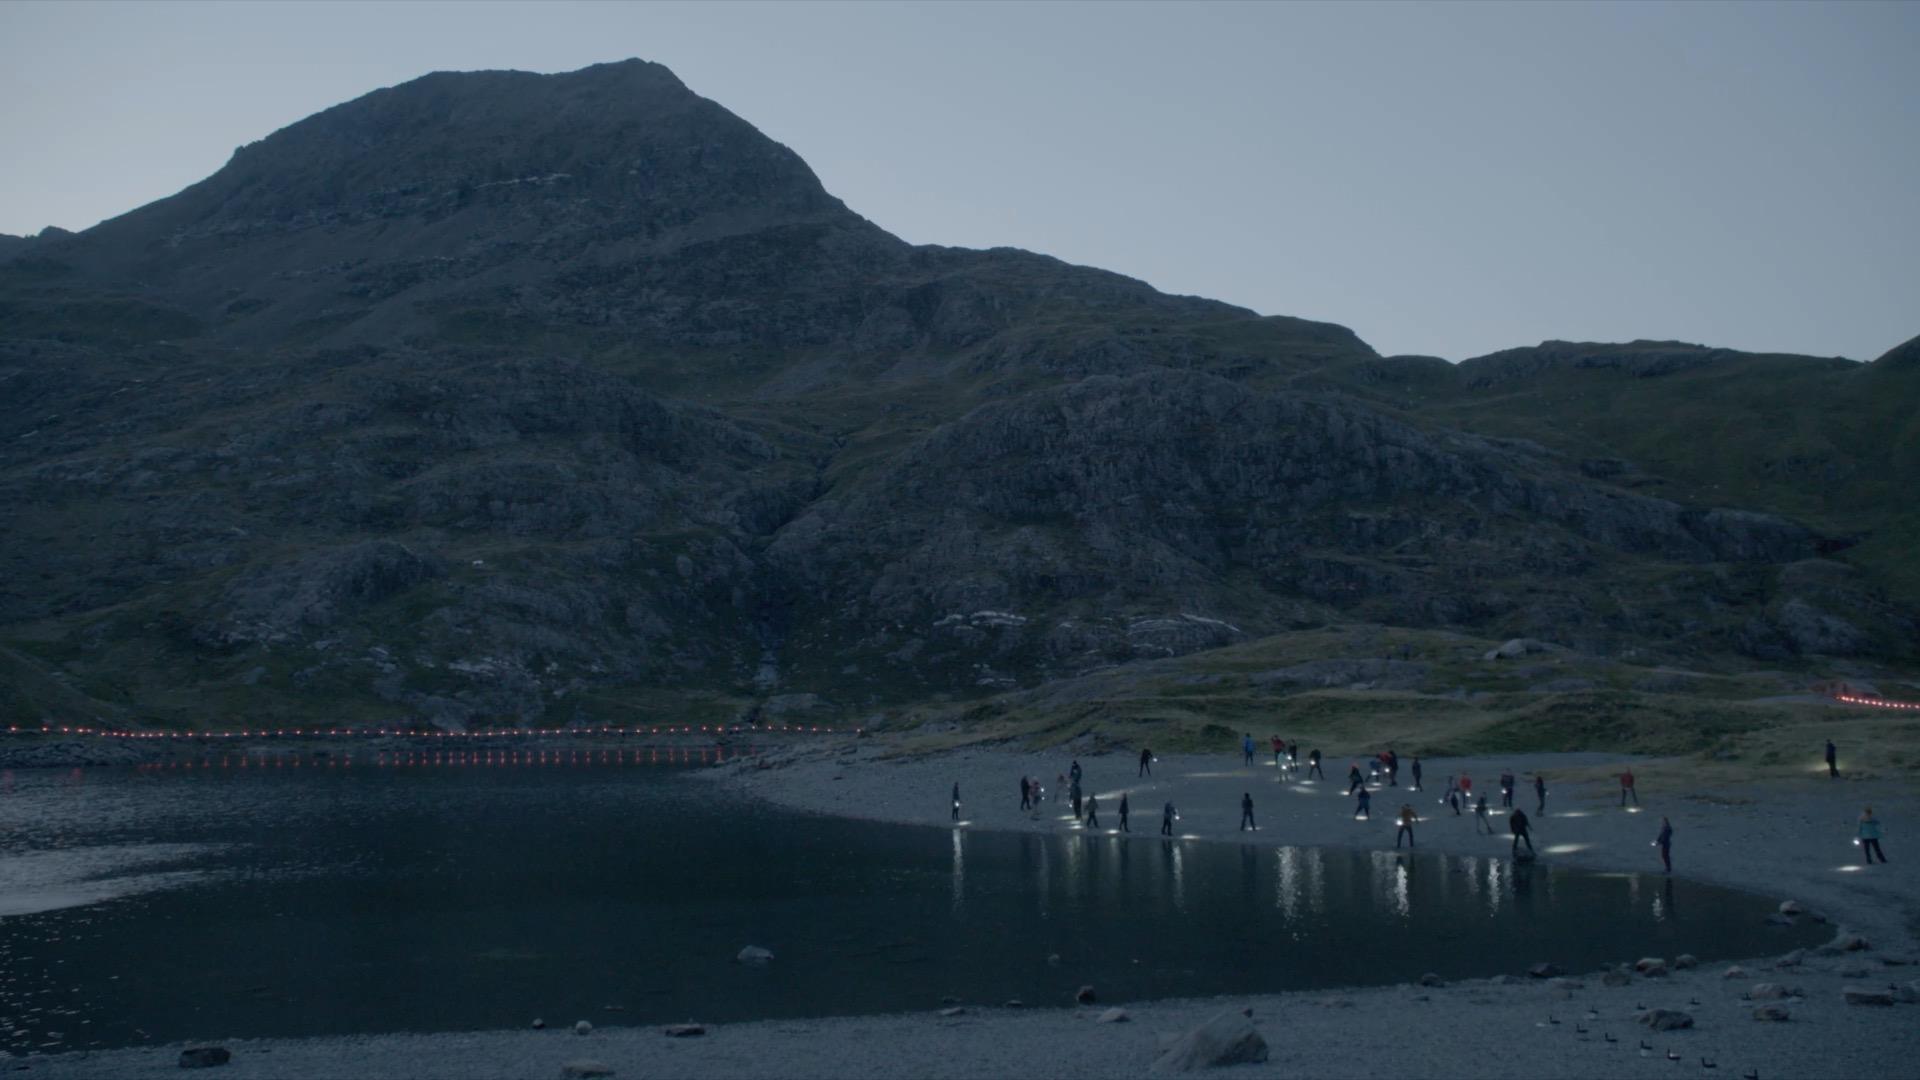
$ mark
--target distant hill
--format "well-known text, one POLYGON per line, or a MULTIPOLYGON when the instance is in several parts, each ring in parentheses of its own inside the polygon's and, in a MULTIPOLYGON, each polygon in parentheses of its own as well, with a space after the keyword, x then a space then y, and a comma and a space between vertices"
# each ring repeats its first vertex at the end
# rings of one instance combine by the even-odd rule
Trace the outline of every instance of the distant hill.
POLYGON ((801 159, 654 64, 632 61, 555 75, 438 73, 327 110, 245 147, 207 181, 81 233, 0 240, 0 648, 0 710, 24 717, 94 715, 170 724, 316 719, 459 724, 856 713, 975 697, 1340 622, 1532 638, 1595 657, 1681 663, 1711 671, 1912 671, 1920 578, 1907 564, 1920 524, 1901 496, 1920 476, 1913 342, 1871 365, 1669 343, 1543 344, 1464 362, 1378 355, 1347 328, 1160 293, 1129 278, 1013 249, 983 251, 906 245, 828 195, 801 159))

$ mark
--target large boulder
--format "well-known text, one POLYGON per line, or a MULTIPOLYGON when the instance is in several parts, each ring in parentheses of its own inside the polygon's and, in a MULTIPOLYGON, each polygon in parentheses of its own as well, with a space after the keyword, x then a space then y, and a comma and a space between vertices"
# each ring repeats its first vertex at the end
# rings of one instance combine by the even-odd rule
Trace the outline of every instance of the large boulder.
POLYGON ((1268 1059, 1268 1045, 1249 1018, 1240 1012, 1230 1010, 1220 1013, 1176 1039, 1153 1063, 1154 1072, 1181 1072, 1227 1065, 1264 1062, 1268 1059))
POLYGON ((1685 1011, 1660 1008, 1654 1008, 1641 1014, 1640 1021, 1656 1031, 1665 1031, 1691 1028, 1695 1025, 1693 1017, 1685 1011))
POLYGON ((210 1046, 189 1048, 181 1051, 178 1060, 179 1068, 201 1068, 227 1065, 231 1058, 230 1051, 224 1047, 210 1046))
POLYGON ((1663 958, 1653 957, 1646 957, 1637 961, 1634 965, 1635 971, 1644 977, 1662 977, 1668 974, 1667 965, 1663 958))
POLYGON ((774 959, 774 955, 771 951, 759 946, 750 945, 742 948, 736 956, 736 962, 743 964, 756 965, 763 965, 769 963, 774 959))
POLYGON ((1843 997, 1846 1003, 1852 1005, 1891 1006, 1895 1003, 1895 992, 1889 988, 1872 988, 1849 986, 1843 989, 1843 997))

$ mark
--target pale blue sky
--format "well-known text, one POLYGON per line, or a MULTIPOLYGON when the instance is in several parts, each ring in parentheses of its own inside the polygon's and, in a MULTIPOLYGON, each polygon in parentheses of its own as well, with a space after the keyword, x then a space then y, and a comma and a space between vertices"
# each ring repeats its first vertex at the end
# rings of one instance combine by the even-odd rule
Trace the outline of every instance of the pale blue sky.
POLYGON ((1920 3, 1306 4, 680 4, 34 3, 0 3, 0 233, 87 225, 170 193, 218 169, 234 148, 330 105, 432 70, 495 68, 558 71, 634 55, 655 61, 801 154, 848 205, 911 242, 1019 246, 1141 277, 1160 288, 1349 325, 1383 352, 1426 352, 1455 359, 1551 337, 1608 340, 1650 337, 1868 359, 1920 331, 1920 3))

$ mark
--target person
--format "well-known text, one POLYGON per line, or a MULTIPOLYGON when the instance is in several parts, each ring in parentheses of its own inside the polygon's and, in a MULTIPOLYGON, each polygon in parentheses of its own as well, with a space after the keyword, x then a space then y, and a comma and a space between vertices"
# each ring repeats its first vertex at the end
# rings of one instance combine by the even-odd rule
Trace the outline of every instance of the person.
POLYGON ((1509 819, 1510 831, 1513 835, 1512 850, 1513 857, 1518 858, 1518 846, 1524 840, 1529 850, 1529 857, 1533 856, 1535 852, 1530 837, 1530 825, 1529 820, 1522 809, 1515 809, 1509 819))
POLYGON ((1870 805, 1863 810, 1859 818, 1858 831, 1858 839, 1866 858, 1867 865, 1871 865, 1876 854, 1883 865, 1887 861, 1880 844, 1881 834, 1881 826, 1870 805))
POLYGON ((1129 823, 1129 817, 1130 809, 1128 795, 1123 791, 1118 811, 1120 831, 1125 832, 1130 832, 1129 823))
POLYGON ((1274 764, 1276 768, 1280 768, 1285 749, 1285 742, 1281 737, 1276 734, 1271 737, 1271 746, 1274 757, 1274 764))
POLYGON ((961 801, 959 784, 955 782, 952 789, 952 801, 951 820, 958 821, 960 818, 960 811, 961 801))
POLYGON ((1502 808, 1513 808, 1513 794, 1515 786, 1515 778, 1511 770, 1501 772, 1499 779, 1499 784, 1502 794, 1502 808))
POLYGON ((1244 764, 1248 766, 1251 765, 1256 746, 1250 731, 1244 734, 1242 747, 1243 751, 1244 764))
POLYGON ((1032 786, 1029 778, 1023 775, 1020 780, 1020 795, 1021 799, 1020 808, 1029 811, 1032 807, 1032 786))
POLYGON ((1486 796, 1483 792, 1475 805, 1476 823, 1476 836, 1480 829, 1483 825, 1487 835, 1495 835, 1490 822, 1488 805, 1486 796))
POLYGON ((1386 753, 1386 762, 1389 781, 1389 786, 1397 787, 1397 778, 1399 766, 1399 760, 1396 752, 1390 747, 1386 753))
POLYGON ((1402 836, 1406 839, 1409 848, 1414 847, 1414 837, 1413 826, 1418 817, 1410 804, 1403 804, 1399 812, 1398 827, 1396 834, 1396 850, 1400 847, 1402 836))
POLYGON ((1257 831, 1253 813, 1253 803, 1250 793, 1243 793, 1243 798, 1241 804, 1242 814, 1240 824, 1240 830, 1244 831, 1250 829, 1257 831))
POLYGON ((1623 807, 1627 805, 1630 796, 1635 806, 1638 806, 1637 792, 1635 786, 1635 778, 1630 768, 1620 774, 1619 779, 1621 791, 1620 805, 1623 807))
POLYGON ((1076 787, 1081 780, 1083 775, 1083 770, 1076 758, 1071 764, 1067 776, 1076 787))
POLYGON ((1318 748, 1310 749, 1308 778, 1318 775, 1324 780, 1324 774, 1321 768, 1321 753, 1318 748))
POLYGON ((1099 827, 1097 816, 1098 805, 1097 794, 1089 796, 1086 803, 1086 828, 1095 829, 1099 827))
POLYGON ((1543 775, 1536 773, 1534 787, 1538 801, 1537 812, 1543 815, 1547 793, 1543 775))
POLYGON ((1356 817, 1364 817, 1370 820, 1370 807, 1371 795, 1369 790, 1361 785, 1358 794, 1358 800, 1356 810, 1356 817))
POLYGON ((1663 817, 1661 829, 1654 844, 1658 849, 1666 873, 1671 874, 1671 848, 1673 829, 1668 818, 1663 817))
POLYGON ((1144 776, 1151 775, 1152 754, 1150 748, 1143 747, 1140 753, 1137 776, 1144 776))
POLYGON ((1459 786, 1462 800, 1465 801, 1471 798, 1472 792, 1472 781, 1469 775, 1465 774, 1461 774, 1459 781, 1459 786))
POLYGON ((1351 764, 1348 776, 1350 784, 1348 794, 1353 795, 1356 790, 1363 790, 1365 785, 1363 776, 1356 762, 1351 764))
POLYGON ((1290 768, 1297 768, 1298 762, 1298 748, 1297 741, 1290 741, 1287 748, 1288 762, 1290 768))
POLYGON ((1457 817, 1461 815, 1461 794, 1457 788, 1450 783, 1446 799, 1447 803, 1457 817))
POLYGON ((1824 758, 1831 778, 1838 778, 1839 774, 1837 768, 1837 751, 1834 743, 1829 738, 1825 743, 1824 758))
POLYGON ((1422 790, 1422 767, 1420 759, 1417 756, 1412 759, 1411 768, 1412 785, 1414 790, 1418 791, 1422 790))
POLYGON ((1161 831, 1161 836, 1173 836, 1173 825, 1176 815, 1176 811, 1173 803, 1168 801, 1164 804, 1161 831))
POLYGON ((1077 778, 1070 782, 1070 801, 1074 817, 1076 821, 1082 817, 1082 791, 1077 778))

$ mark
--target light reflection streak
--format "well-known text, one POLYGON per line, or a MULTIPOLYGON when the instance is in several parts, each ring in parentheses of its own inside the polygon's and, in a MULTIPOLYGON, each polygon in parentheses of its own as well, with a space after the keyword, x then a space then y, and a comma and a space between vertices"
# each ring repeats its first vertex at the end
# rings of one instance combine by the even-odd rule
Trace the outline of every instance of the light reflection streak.
POLYGON ((1300 897, 1300 853, 1297 847, 1281 847, 1278 852, 1276 905, 1281 909, 1285 921, 1291 923, 1297 919, 1300 897))

